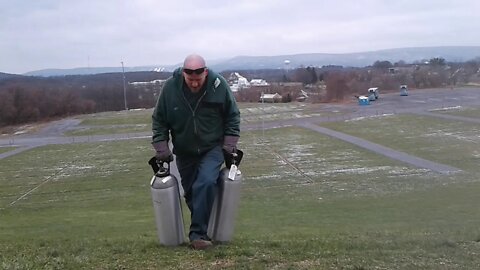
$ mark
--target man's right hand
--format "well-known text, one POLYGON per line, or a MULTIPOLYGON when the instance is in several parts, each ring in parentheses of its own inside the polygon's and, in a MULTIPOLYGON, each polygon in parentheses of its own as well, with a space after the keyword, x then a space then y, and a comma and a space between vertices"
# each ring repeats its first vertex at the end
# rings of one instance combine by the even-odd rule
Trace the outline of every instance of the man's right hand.
POLYGON ((161 142, 154 143, 152 144, 156 152, 156 158, 158 162, 169 162, 173 161, 173 156, 168 146, 168 141, 159 141, 161 142))

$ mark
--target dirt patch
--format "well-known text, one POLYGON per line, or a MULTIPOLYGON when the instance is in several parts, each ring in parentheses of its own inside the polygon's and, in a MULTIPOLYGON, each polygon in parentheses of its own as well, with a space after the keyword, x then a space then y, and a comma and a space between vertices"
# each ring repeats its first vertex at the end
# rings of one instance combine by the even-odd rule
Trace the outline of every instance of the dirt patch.
POLYGON ((10 126, 0 128, 0 134, 3 135, 15 135, 30 134, 34 133, 43 128, 49 124, 49 122, 43 122, 41 123, 37 123, 20 125, 10 126))

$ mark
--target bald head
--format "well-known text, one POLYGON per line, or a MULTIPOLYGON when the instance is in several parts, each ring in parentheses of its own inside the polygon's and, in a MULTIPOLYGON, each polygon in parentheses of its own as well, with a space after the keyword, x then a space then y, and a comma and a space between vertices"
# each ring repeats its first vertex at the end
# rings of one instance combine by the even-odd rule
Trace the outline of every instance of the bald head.
POLYGON ((194 70, 200 68, 207 66, 206 65, 204 58, 201 56, 196 54, 192 54, 188 56, 187 56, 184 61, 183 68, 187 69, 191 69, 194 70))
POLYGON ((196 93, 201 90, 206 81, 208 74, 208 70, 205 65, 205 60, 200 56, 196 54, 193 54, 186 57, 184 61, 183 70, 183 74, 184 80, 189 89, 194 93, 196 93))

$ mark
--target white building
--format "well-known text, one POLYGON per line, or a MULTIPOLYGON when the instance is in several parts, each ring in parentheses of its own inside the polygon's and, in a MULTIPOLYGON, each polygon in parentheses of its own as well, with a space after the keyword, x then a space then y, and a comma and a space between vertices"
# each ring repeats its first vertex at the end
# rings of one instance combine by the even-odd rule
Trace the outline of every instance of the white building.
POLYGON ((234 92, 239 91, 245 88, 249 88, 250 86, 250 84, 248 80, 237 72, 233 72, 235 73, 231 73, 228 79, 229 84, 232 91, 234 92))
POLYGON ((134 86, 134 87, 151 86, 162 86, 166 80, 157 79, 157 80, 150 81, 144 82, 130 82, 127 84, 134 86))
POLYGON ((282 97, 279 93, 271 94, 262 93, 260 97, 260 98, 259 102, 272 103, 277 103, 282 101, 282 97))
POLYGON ((267 80, 261 79, 253 79, 250 81, 250 85, 253 86, 269 86, 270 84, 265 81, 267 80))
POLYGON ((297 98, 295 99, 300 102, 301 102, 305 101, 308 97, 307 91, 306 93, 304 90, 300 90, 300 92, 297 98))

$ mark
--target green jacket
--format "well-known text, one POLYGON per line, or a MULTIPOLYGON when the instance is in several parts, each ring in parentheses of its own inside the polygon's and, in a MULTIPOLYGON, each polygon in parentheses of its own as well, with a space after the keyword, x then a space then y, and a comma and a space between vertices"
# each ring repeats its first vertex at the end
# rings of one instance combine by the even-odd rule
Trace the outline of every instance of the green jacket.
POLYGON ((191 107, 183 93, 184 81, 182 70, 183 69, 179 68, 174 71, 173 76, 166 81, 158 100, 152 116, 152 130, 153 132, 152 143, 169 140, 169 132, 172 138, 172 142, 174 147, 173 152, 177 155, 199 155, 204 153, 216 146, 222 144, 224 136, 239 136, 240 130, 240 114, 233 94, 224 78, 218 74, 210 70, 206 79, 205 91, 198 101, 195 107, 191 107))

